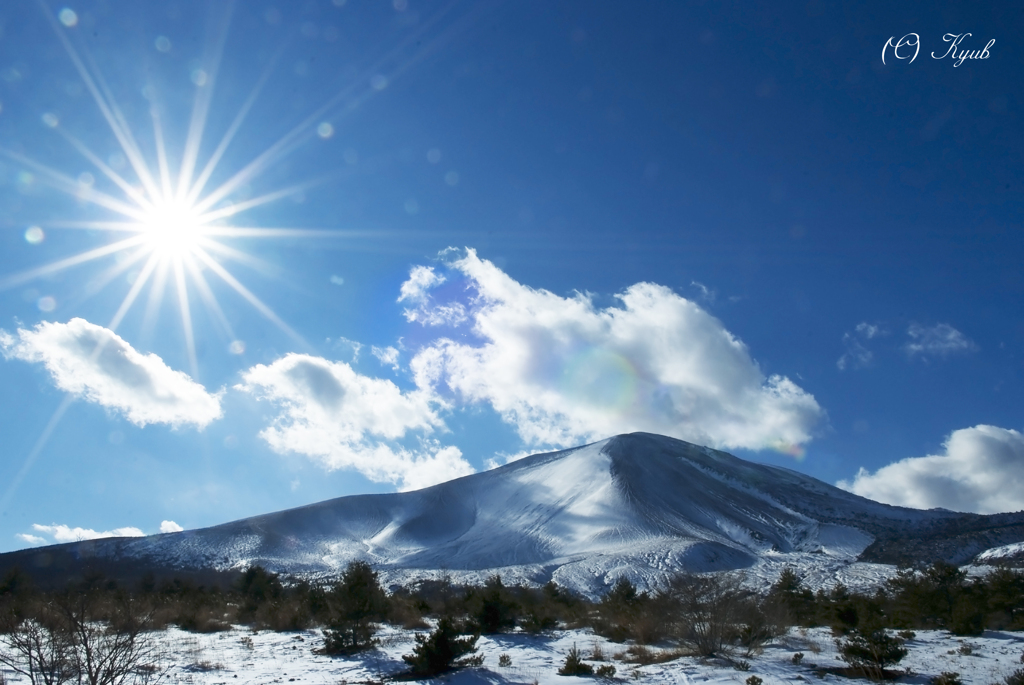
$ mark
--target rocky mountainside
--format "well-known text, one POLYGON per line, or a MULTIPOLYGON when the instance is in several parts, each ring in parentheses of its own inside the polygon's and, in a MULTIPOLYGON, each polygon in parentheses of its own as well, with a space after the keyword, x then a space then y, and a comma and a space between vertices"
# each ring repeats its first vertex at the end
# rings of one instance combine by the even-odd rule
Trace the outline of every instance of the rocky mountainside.
POLYGON ((492 470, 411 492, 350 496, 198 530, 136 538, 106 539, 0 554, 0 570, 17 565, 37 575, 56 578, 91 567, 116 576, 196 574, 262 565, 274 571, 314 578, 334 575, 353 559, 367 560, 393 581, 435 575, 440 568, 471 582, 498 571, 510 581, 555 582, 588 594, 598 594, 621 574, 649 587, 673 570, 710 571, 744 568, 767 580, 785 565, 796 565, 811 584, 841 581, 852 586, 875 580, 886 571, 875 563, 944 559, 960 563, 989 548, 1024 541, 1024 513, 984 516, 900 508, 873 502, 787 469, 750 463, 729 454, 661 436, 636 432, 566 451, 535 455, 492 470))

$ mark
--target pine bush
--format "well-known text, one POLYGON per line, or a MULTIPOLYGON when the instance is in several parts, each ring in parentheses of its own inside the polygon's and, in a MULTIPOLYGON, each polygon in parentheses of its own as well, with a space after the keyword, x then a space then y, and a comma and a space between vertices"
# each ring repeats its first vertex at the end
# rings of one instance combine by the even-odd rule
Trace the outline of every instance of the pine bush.
POLYGON ((426 636, 419 633, 416 637, 416 645, 413 650, 413 654, 402 656, 414 675, 432 677, 465 666, 479 666, 482 662, 482 656, 468 656, 475 654, 478 635, 459 637, 460 633, 453 620, 446 616, 441 618, 435 630, 426 636))
POLYGON ((375 644, 373 621, 380 621, 386 616, 388 605, 387 598, 379 583, 377 575, 367 563, 356 561, 349 564, 338 583, 328 595, 331 619, 328 627, 324 631, 324 643, 323 652, 327 654, 351 654, 368 649, 375 644))
POLYGON ((883 678, 885 667, 897 664, 908 652, 899 638, 891 636, 884 630, 877 630, 867 634, 856 632, 852 633, 847 641, 838 644, 841 659, 855 668, 859 668, 874 677, 883 678))
POLYGON ((563 667, 558 670, 558 674, 563 676, 582 675, 593 675, 594 671, 592 666, 584 662, 581 653, 574 644, 568 653, 563 667))

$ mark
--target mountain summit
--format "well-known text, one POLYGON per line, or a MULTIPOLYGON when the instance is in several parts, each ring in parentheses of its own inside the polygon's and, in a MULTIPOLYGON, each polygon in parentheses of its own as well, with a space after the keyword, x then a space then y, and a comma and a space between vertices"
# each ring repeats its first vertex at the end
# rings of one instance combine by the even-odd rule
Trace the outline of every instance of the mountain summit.
POLYGON ((906 550, 912 538, 918 554, 960 562, 991 547, 1024 540, 1024 514, 984 516, 900 508, 873 502, 787 469, 747 462, 726 453, 654 434, 634 433, 563 451, 531 456, 495 469, 411 492, 350 496, 198 530, 136 538, 104 539, 0 555, 0 568, 20 563, 23 568, 67 567, 69 558, 167 572, 238 569, 257 563, 272 570, 311 577, 335 575, 351 560, 366 560, 394 581, 433 575, 441 568, 460 578, 476 582, 497 571, 511 581, 550 581, 593 595, 623 574, 648 587, 673 570, 710 571, 744 568, 769 578, 786 564, 800 566, 809 578, 855 585, 878 576, 877 561, 893 563, 892 549, 906 550))

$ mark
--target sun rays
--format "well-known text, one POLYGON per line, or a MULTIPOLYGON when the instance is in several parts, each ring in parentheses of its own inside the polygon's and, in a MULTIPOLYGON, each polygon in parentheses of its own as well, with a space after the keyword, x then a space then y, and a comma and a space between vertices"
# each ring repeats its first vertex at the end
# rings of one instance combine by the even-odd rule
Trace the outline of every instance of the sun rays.
POLYGON ((192 377, 198 376, 192 302, 196 295, 223 336, 231 340, 230 351, 242 349, 208 279, 210 274, 300 345, 305 346, 304 339, 230 271, 228 262, 264 267, 258 259, 222 241, 233 238, 277 238, 345 235, 343 231, 235 226, 230 224, 239 214, 291 196, 315 184, 315 180, 232 202, 232 195, 311 137, 311 122, 327 113, 324 107, 216 186, 207 188, 271 74, 283 48, 274 55, 209 157, 203 160, 201 151, 234 3, 228 3, 214 19, 214 39, 208 42, 201 79, 194 79, 196 90, 186 137, 180 150, 169 150, 158 106, 151 107, 153 158, 147 158, 140 143, 139 132, 131 127, 98 67, 86 51, 75 46, 71 36, 78 17, 52 11, 40 0, 40 6, 118 145, 127 167, 120 171, 103 160, 84 140, 63 128, 56 115, 44 114, 43 121, 92 165, 94 174, 73 176, 16 151, 0 147, 0 153, 32 172, 41 182, 62 193, 112 214, 110 221, 57 220, 42 224, 43 229, 85 229, 113 236, 114 241, 0 279, 0 290, 113 256, 118 261, 91 278, 81 293, 92 297, 130 271, 132 283, 106 326, 114 332, 134 306, 144 301, 144 328, 151 327, 170 290, 175 297, 192 377), (98 188, 97 177, 106 181, 107 189, 98 188), (180 160, 176 168, 171 159, 175 152, 180 160))
MULTIPOLYGON (((66 8, 56 13, 42 0, 36 0, 117 144, 121 165, 106 159, 50 112, 43 115, 43 123, 91 165, 91 171, 76 176, 43 163, 20 151, 0 146, 0 153, 30 172, 41 183, 111 215, 104 220, 53 219, 34 229, 82 229, 106 235, 113 241, 0 279, 1 290, 115 256, 117 262, 100 270, 79 287, 78 298, 93 297, 125 275, 131 285, 106 326, 115 331, 134 307, 143 306, 143 332, 152 330, 170 291, 174 296, 192 376, 198 377, 193 317, 195 300, 200 302, 234 354, 245 347, 236 337, 212 284, 218 281, 303 348, 309 347, 300 335, 231 272, 232 263, 268 272, 273 269, 266 262, 224 241, 243 239, 368 237, 366 231, 309 229, 238 225, 240 215, 301 194, 338 176, 330 173, 249 196, 252 182, 307 143, 331 137, 336 129, 326 119, 342 117, 358 109, 390 83, 467 27, 479 15, 479 7, 439 32, 435 25, 457 5, 454 1, 428 17, 382 54, 367 60, 357 76, 324 98, 324 102, 243 165, 231 168, 225 159, 289 44, 286 38, 272 55, 208 157, 202 154, 235 4, 231 1, 214 9, 201 62, 191 73, 195 91, 183 145, 170 147, 154 86, 147 86, 151 122, 141 127, 130 124, 100 69, 77 35, 78 15, 66 8), (151 136, 148 156, 140 142, 151 136), (227 179, 213 184, 218 175, 227 179)), ((384 238, 390 231, 374 231, 374 237, 384 238)))

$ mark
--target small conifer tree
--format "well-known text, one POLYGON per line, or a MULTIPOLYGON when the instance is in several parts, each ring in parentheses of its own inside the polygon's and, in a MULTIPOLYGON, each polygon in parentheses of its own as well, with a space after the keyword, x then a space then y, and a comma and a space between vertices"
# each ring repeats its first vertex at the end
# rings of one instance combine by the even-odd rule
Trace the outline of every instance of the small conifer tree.
POLYGON ((352 654, 372 647, 375 643, 373 621, 382 620, 387 612, 387 598, 379 583, 377 575, 366 562, 356 561, 349 564, 338 583, 330 592, 328 601, 332 615, 328 628, 324 630, 325 641, 323 651, 327 654, 352 654))
POLYGON ((841 659, 855 668, 859 668, 871 676, 880 679, 884 677, 884 669, 897 663, 907 655, 908 651, 903 645, 903 641, 897 637, 891 636, 884 630, 880 629, 866 634, 858 632, 852 633, 846 641, 838 644, 841 659))
POLYGON ((420 634, 416 635, 416 644, 411 655, 403 655, 402 659, 409 665, 413 675, 431 677, 461 667, 478 665, 482 663, 482 656, 468 656, 476 653, 477 635, 459 637, 459 631, 451 618, 445 615, 439 621, 435 630, 426 636, 420 634))
POLYGON ((582 653, 577 648, 575 643, 568 653, 564 665, 558 671, 559 675, 567 676, 574 675, 593 675, 594 672, 592 666, 583 661, 582 653))
POLYGON ((476 599, 476 608, 472 613, 472 617, 480 633, 485 634, 498 633, 513 629, 516 625, 518 608, 515 602, 511 600, 500 576, 496 574, 490 577, 476 599))

